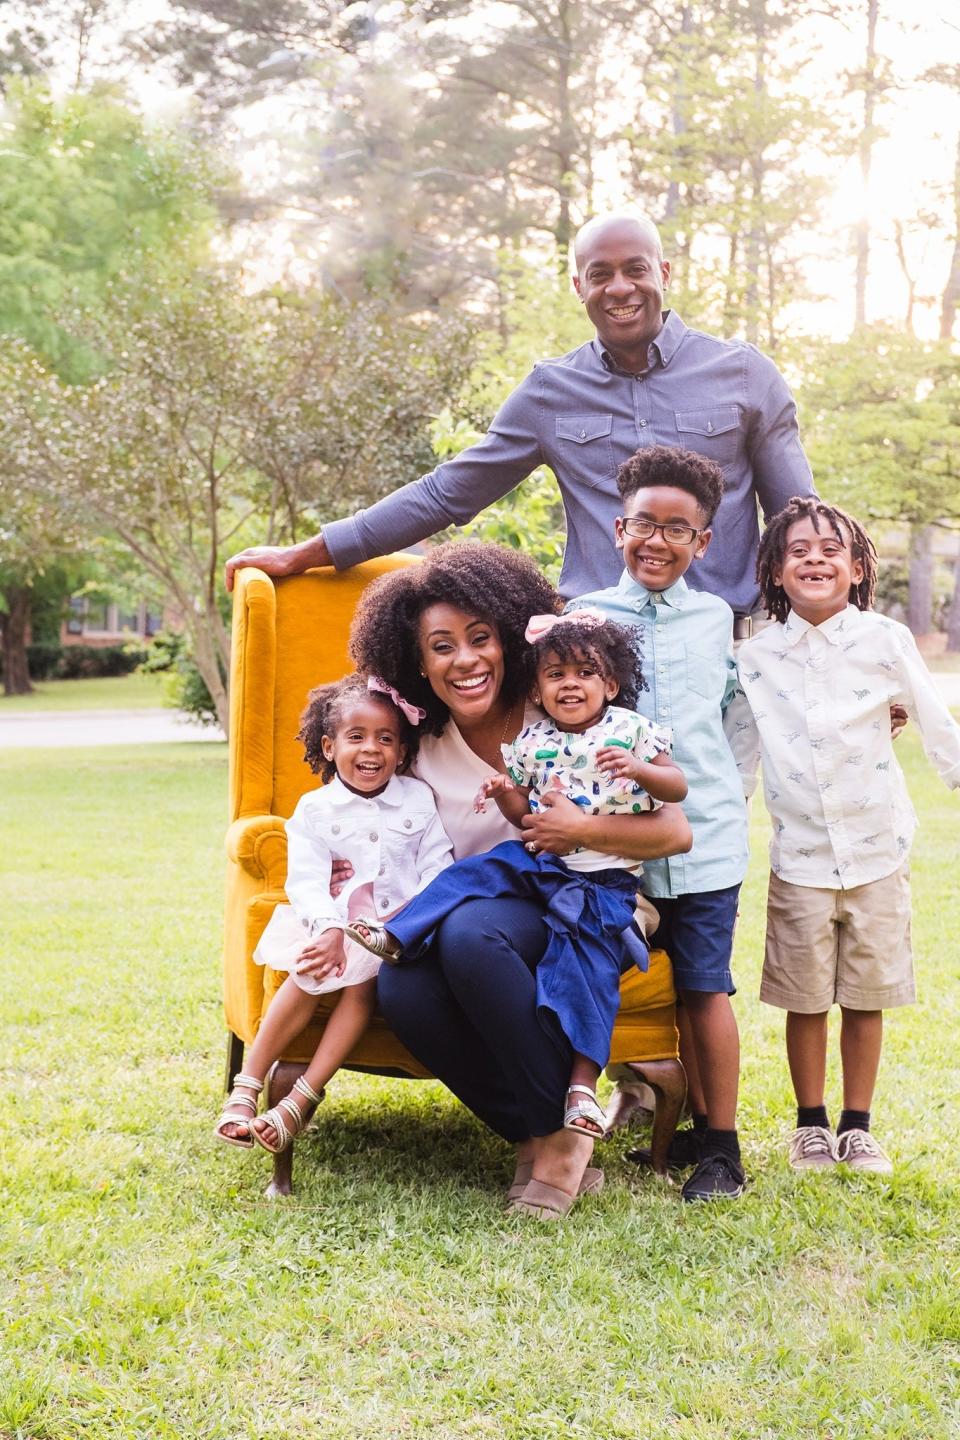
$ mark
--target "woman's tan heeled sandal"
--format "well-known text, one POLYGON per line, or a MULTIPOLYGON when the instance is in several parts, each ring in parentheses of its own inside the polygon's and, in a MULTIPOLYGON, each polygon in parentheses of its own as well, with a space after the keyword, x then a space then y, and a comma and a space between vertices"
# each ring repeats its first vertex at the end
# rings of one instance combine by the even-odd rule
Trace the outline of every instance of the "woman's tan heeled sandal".
POLYGON ((227 1144, 244 1149, 253 1149, 252 1120, 256 1116, 259 1104, 259 1096, 263 1088, 263 1080, 242 1073, 235 1076, 231 1093, 214 1131, 215 1137, 227 1144), (246 1136, 233 1136, 225 1134, 223 1127, 228 1124, 246 1126, 246 1136), (253 1094, 236 1094, 238 1087, 253 1091, 253 1094), (240 1110, 240 1105, 246 1108, 240 1110))
MULTIPOLYGON (((525 1189, 532 1179, 533 1162, 521 1162, 516 1169, 513 1182, 506 1193, 506 1203, 509 1208, 521 1198, 525 1189)), ((604 1171, 598 1167, 587 1167, 584 1171, 578 1191, 578 1198, 587 1194, 599 1194, 604 1186, 604 1171)))
POLYGON ((317 1105, 323 1100, 325 1093, 323 1087, 318 1094, 301 1075, 293 1085, 292 1091, 298 1093, 310 1102, 306 1108, 301 1108, 292 1097, 292 1093, 279 1101, 278 1105, 265 1112, 259 1119, 261 1126, 268 1125, 276 1132, 277 1139, 275 1143, 267 1140, 258 1126, 251 1125, 254 1141, 271 1154, 278 1154, 286 1149, 309 1122, 317 1105))

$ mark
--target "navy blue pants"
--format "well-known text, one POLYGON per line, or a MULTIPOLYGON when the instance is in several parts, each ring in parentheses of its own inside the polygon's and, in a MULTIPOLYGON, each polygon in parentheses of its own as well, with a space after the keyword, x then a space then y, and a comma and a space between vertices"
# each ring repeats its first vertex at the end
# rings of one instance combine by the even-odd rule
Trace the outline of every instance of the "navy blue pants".
POLYGON ((572 1048, 559 1027, 546 1025, 537 1016, 536 968, 549 940, 541 906, 529 899, 466 900, 441 922, 431 946, 423 956, 398 966, 383 965, 377 979, 380 1008, 388 1025, 416 1057, 492 1130, 513 1143, 560 1130, 573 1057, 572 1048))

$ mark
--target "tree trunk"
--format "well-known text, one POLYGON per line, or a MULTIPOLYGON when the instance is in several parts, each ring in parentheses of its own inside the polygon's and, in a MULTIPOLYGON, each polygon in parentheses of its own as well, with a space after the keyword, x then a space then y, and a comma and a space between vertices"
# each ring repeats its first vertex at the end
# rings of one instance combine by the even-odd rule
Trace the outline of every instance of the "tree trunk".
POLYGON ((30 680, 26 647, 26 633, 30 612, 31 590, 25 586, 10 586, 3 592, 8 608, 7 612, 0 614, 4 671, 4 693, 9 696, 32 693, 33 687, 30 680))
POLYGON ((930 634, 933 627, 933 573, 934 565, 932 547, 933 527, 916 525, 911 530, 909 566, 909 586, 907 620, 908 627, 915 636, 930 634))
POLYGON ((946 650, 953 653, 960 653, 960 551, 958 551, 954 569, 954 590, 949 612, 947 627, 946 650))
POLYGON ((859 139, 859 159, 863 192, 864 212, 856 225, 855 327, 862 328, 866 323, 866 291, 869 267, 870 223, 867 212, 869 183, 871 175, 874 140, 874 122, 877 87, 876 33, 878 16, 878 0, 867 0, 867 38, 864 73, 864 100, 863 123, 859 139))
POLYGON ((958 135, 954 175, 954 240, 948 277, 942 294, 939 337, 942 341, 952 339, 958 303, 960 303, 960 133, 958 135))

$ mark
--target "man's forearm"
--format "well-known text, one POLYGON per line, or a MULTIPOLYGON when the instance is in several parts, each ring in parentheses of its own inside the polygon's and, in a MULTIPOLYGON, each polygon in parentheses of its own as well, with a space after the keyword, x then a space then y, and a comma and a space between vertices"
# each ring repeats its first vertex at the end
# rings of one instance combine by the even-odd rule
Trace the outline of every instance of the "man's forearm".
POLYGON ((296 569, 291 573, 297 573, 310 568, 324 566, 330 566, 333 562, 323 536, 322 532, 291 547, 291 555, 296 561, 296 569))

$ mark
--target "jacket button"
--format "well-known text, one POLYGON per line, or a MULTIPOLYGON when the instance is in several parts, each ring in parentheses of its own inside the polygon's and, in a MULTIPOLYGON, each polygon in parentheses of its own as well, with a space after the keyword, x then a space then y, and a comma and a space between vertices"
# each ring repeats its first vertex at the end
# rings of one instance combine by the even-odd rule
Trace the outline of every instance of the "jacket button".
POLYGON ((340 826, 337 824, 333 824, 331 828, 333 834, 340 834, 340 826))
POLYGON ((382 898, 379 902, 380 908, 384 909, 388 908, 389 902, 387 898, 382 898))
POLYGON ((379 838, 378 832, 374 831, 369 833, 369 838, 371 842, 376 842, 379 838))
POLYGON ((581 429, 579 433, 579 439, 586 439, 586 433, 585 429, 581 429))
POLYGON ((412 821, 408 818, 403 821, 404 828, 408 829, 412 828, 412 821))

